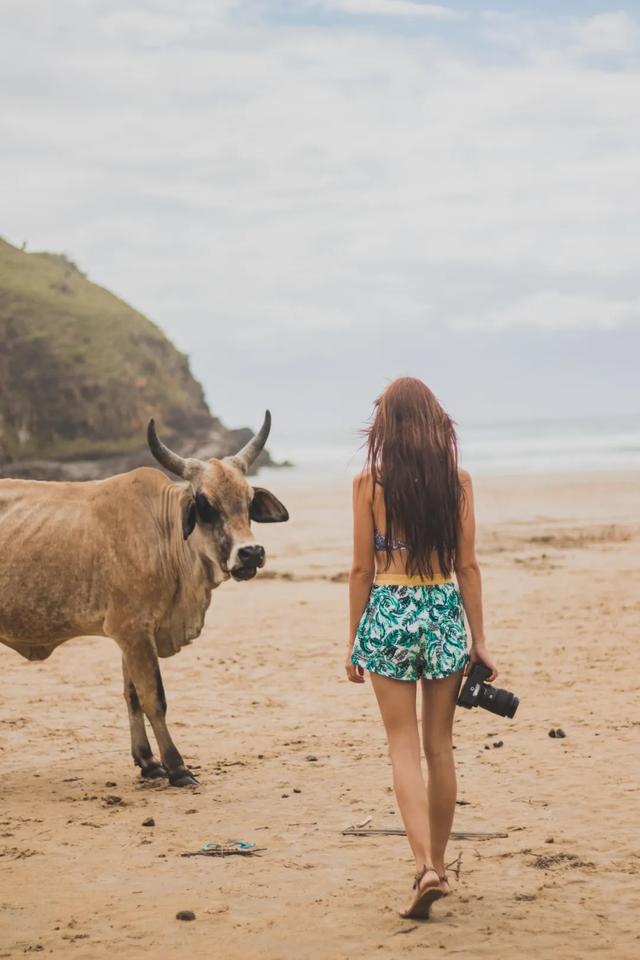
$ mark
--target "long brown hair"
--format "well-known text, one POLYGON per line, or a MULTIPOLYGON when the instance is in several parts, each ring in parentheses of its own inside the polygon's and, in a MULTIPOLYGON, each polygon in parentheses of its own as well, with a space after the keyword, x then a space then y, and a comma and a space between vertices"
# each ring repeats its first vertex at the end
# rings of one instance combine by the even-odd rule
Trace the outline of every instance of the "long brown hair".
POLYGON ((374 485, 379 484, 383 491, 386 521, 386 544, 387 566, 392 561, 391 539, 401 539, 408 544, 407 570, 410 574, 429 578, 433 576, 432 554, 436 553, 441 572, 449 577, 455 564, 459 512, 462 493, 458 472, 457 440, 454 423, 430 389, 419 378, 403 377, 392 381, 375 402, 371 425, 367 431, 367 465, 374 485))

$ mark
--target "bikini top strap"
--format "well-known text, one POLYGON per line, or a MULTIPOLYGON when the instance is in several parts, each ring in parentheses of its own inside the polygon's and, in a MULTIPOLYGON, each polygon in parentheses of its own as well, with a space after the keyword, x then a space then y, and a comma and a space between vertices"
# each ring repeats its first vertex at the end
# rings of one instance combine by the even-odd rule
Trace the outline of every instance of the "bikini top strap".
POLYGON ((388 542, 392 550, 397 550, 408 549, 409 545, 403 541, 395 540, 388 541, 385 535, 376 530, 374 532, 374 545, 376 550, 386 550, 388 542))

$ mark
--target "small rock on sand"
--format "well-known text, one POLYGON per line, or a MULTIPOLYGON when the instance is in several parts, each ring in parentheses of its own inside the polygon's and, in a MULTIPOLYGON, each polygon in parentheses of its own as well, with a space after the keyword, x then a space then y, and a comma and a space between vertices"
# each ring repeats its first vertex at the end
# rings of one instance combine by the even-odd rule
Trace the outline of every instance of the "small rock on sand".
POLYGON ((176 918, 177 920, 188 921, 192 921, 196 919, 195 912, 188 910, 177 911, 176 918))
POLYGON ((153 817, 149 817, 142 822, 142 826, 145 827, 151 827, 155 826, 155 821, 153 817))

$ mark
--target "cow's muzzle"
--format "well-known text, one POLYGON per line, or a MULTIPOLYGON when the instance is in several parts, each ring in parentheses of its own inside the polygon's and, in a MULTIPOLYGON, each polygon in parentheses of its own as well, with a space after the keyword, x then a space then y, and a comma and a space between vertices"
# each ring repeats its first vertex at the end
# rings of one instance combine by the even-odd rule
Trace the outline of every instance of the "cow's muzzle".
POLYGON ((264 548, 259 545, 251 545, 240 548, 237 553, 235 566, 229 571, 235 580, 247 580, 252 578, 256 575, 257 569, 264 566, 266 554, 264 548))

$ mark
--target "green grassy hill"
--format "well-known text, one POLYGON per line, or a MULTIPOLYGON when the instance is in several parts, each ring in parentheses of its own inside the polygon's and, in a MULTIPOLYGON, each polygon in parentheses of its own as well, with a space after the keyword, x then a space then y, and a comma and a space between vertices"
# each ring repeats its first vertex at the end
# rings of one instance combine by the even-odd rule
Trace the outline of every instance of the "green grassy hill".
POLYGON ((188 440, 219 424, 209 412, 201 387, 191 374, 187 358, 177 350, 155 324, 108 291, 90 282, 65 256, 42 253, 26 253, 0 239, 0 464, 36 459, 64 461, 120 455, 142 447, 148 418, 153 415, 168 441, 188 440))

